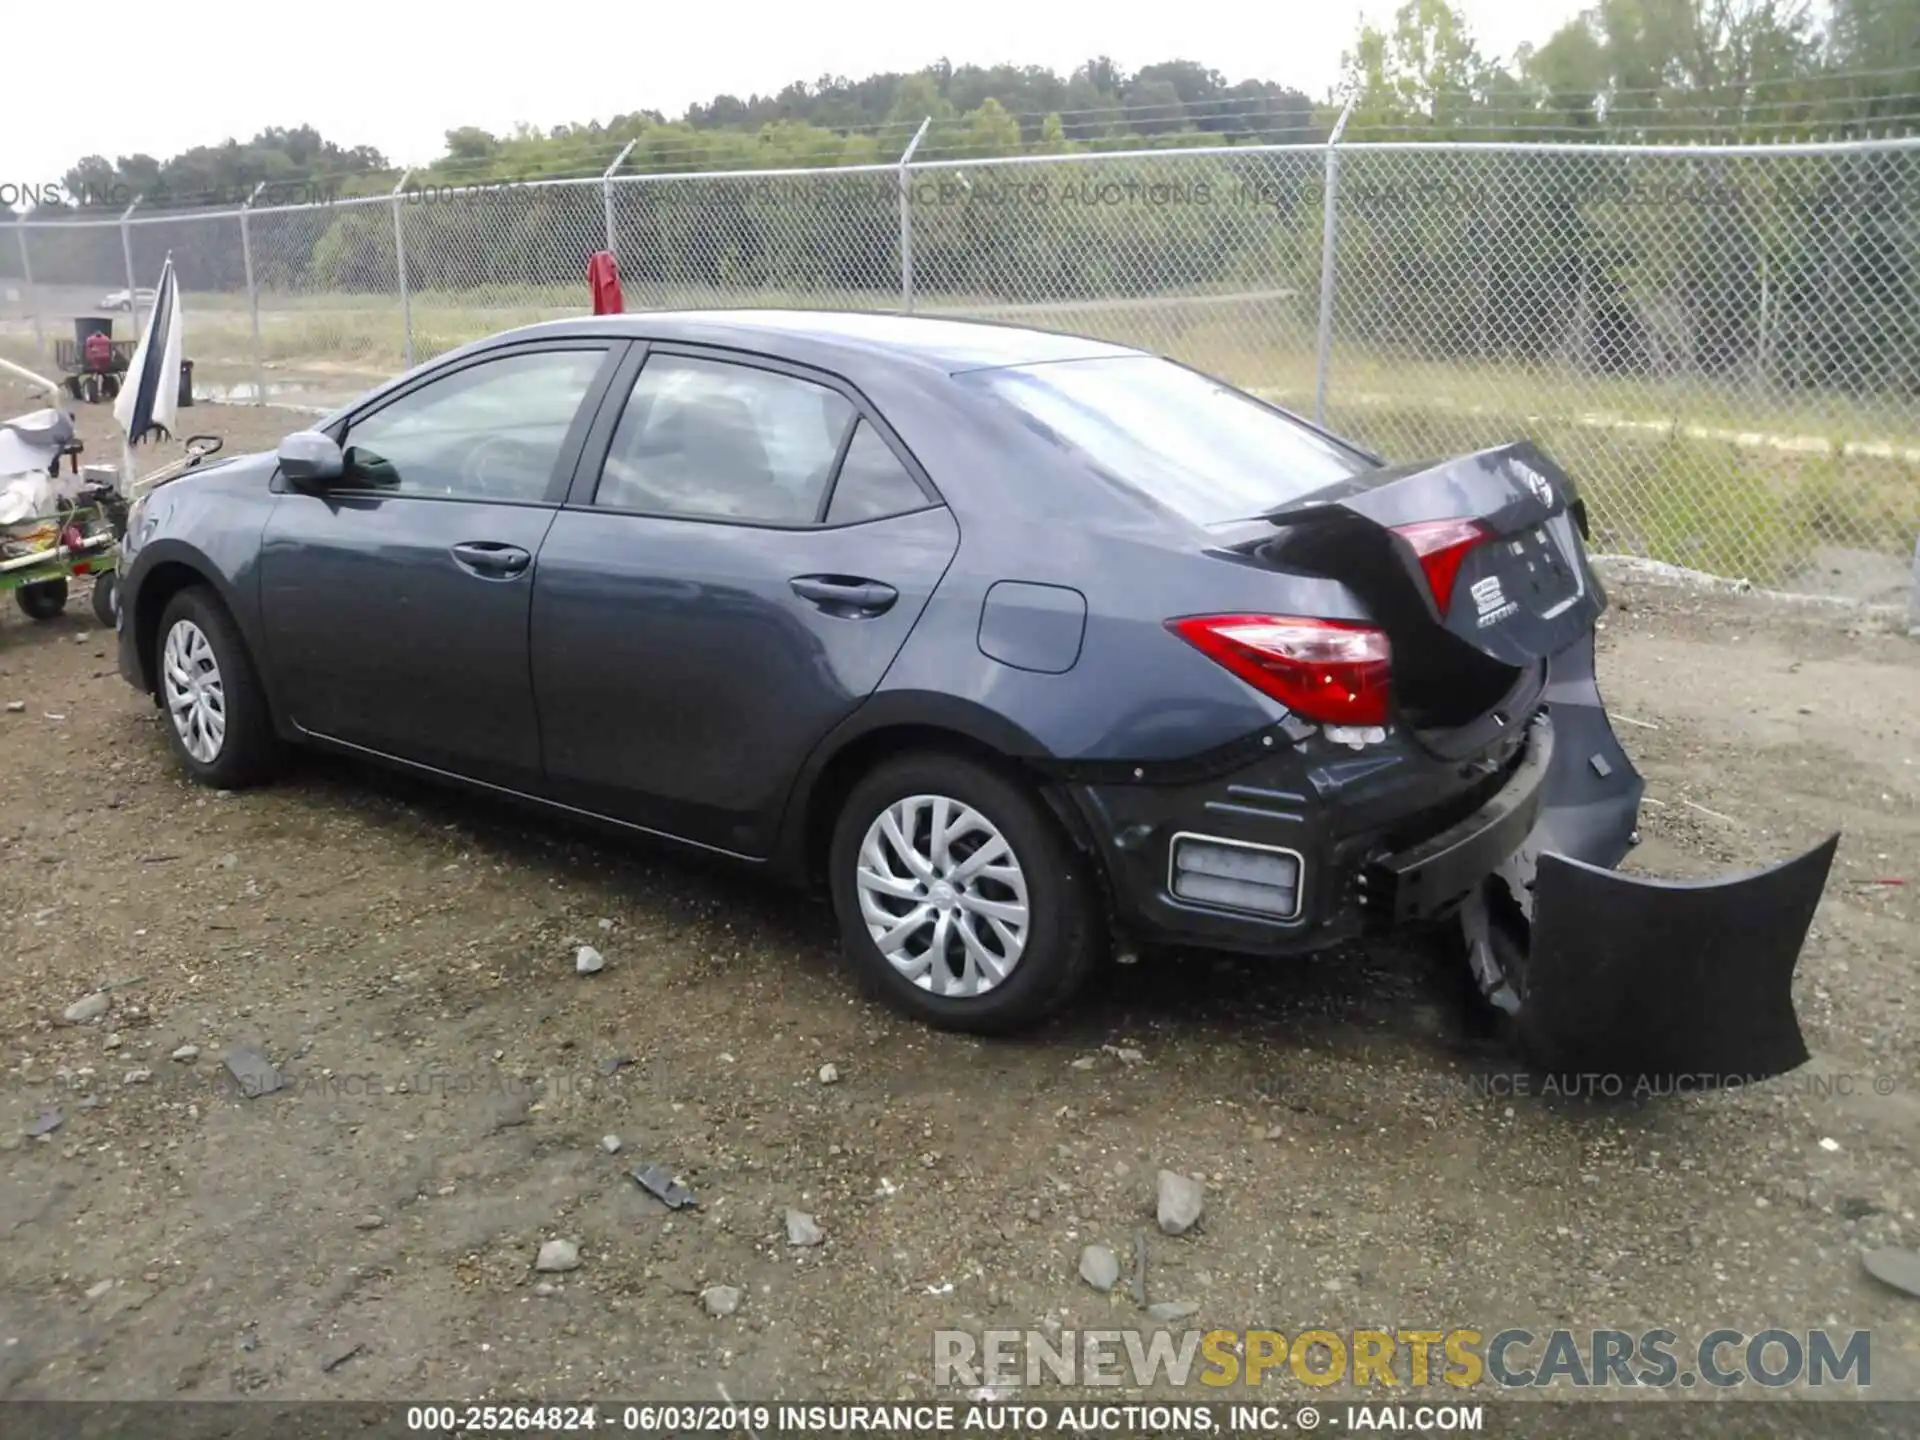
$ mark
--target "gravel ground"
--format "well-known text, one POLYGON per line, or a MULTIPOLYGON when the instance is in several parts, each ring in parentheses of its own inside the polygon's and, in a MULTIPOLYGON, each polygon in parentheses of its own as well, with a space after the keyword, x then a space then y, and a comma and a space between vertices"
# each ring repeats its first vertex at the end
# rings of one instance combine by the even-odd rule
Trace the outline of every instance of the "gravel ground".
MULTIPOLYGON (((0 1397, 644 1397, 928 1397, 935 1329, 1150 1327, 1128 1291, 1138 1237, 1147 1237, 1146 1300, 1192 1304, 1178 1326, 1367 1327, 1872 1328, 1875 1394, 1920 1399, 1920 1304, 1864 1276, 1862 1248, 1919 1242, 1920 1030, 1912 999, 1920 861, 1920 670, 1914 641, 1861 614, 1622 584, 1602 636, 1602 681, 1651 794, 1638 869, 1698 875, 1785 857, 1839 827, 1846 835, 1796 986, 1816 1062, 1787 1081, 1735 1094, 1615 1102, 1544 1095, 1466 1021, 1455 980, 1413 944, 1281 965, 1185 957, 1116 969, 1072 1020, 1020 1041, 988 1042, 930 1032, 861 1002, 839 970, 827 911, 719 871, 331 760, 307 759, 271 789, 216 796, 179 780, 152 709, 124 687, 82 597, 44 626, 0 614, 0 713, 0 924, 0 1276, 0 1397), (1153 1224, 1161 1168, 1202 1181, 1204 1214, 1178 1239, 1153 1224), (279 1067, 283 1089, 247 1099, 220 1062, 249 1046, 279 1067), (658 1161, 697 1192, 700 1208, 670 1213, 627 1176, 658 1161), (1123 1278, 1110 1296, 1079 1278, 1089 1242, 1114 1250, 1123 1278), (536 1271, 544 1243, 577 1246, 577 1269, 536 1271), (104 986, 106 1015, 69 1025, 66 1008, 104 986), (605 953, 599 974, 575 973, 580 944, 605 953)), ((298 418, 204 407, 206 426, 266 444, 298 418)))

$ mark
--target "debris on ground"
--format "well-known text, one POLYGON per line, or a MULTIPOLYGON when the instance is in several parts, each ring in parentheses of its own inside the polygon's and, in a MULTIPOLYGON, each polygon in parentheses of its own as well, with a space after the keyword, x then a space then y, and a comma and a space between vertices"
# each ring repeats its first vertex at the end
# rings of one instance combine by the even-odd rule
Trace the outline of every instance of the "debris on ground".
POLYGON ((238 1084, 243 1099, 254 1099, 276 1092, 284 1086, 284 1078, 273 1064, 256 1048, 250 1045, 242 1045, 231 1048, 224 1059, 225 1068, 238 1084))
POLYGON ((172 1051, 170 1057, 174 1061, 184 1063, 192 1062, 198 1058, 201 1052, 199 1046, 192 1044, 183 1044, 172 1051))
POLYGON ((1863 1265, 1869 1275, 1883 1284, 1920 1299, 1920 1251, 1887 1247, 1865 1252, 1862 1256, 1863 1265))
POLYGON ((575 962, 576 974, 587 975, 597 973, 604 969, 606 962, 601 952, 592 946, 582 945, 577 950, 575 962))
POLYGON ((742 1289, 733 1286, 717 1284, 709 1286, 700 1292, 700 1300, 707 1314, 714 1318, 724 1318, 736 1312, 742 1300, 742 1289))
POLYGON ((692 1207, 696 1202, 693 1192, 674 1178, 664 1167, 657 1164, 646 1164, 632 1171, 632 1178, 644 1189, 670 1208, 676 1210, 692 1207))
POLYGON ((1187 1233, 1199 1219, 1204 1201, 1204 1191, 1200 1183, 1186 1176, 1162 1169, 1158 1174, 1157 1218, 1160 1229, 1168 1235, 1178 1236, 1187 1233))
POLYGON ((363 1342, 356 1342, 346 1348, 322 1360, 320 1368, 325 1373, 331 1373, 352 1359, 364 1353, 368 1346, 363 1342))
POLYGON ((1101 1292, 1110 1292, 1121 1275, 1119 1261, 1111 1249, 1103 1245, 1091 1244, 1082 1249, 1079 1264, 1079 1274, 1088 1285, 1101 1292))
POLYGON ((600 1143, 601 1150, 610 1155, 616 1154, 622 1149, 622 1143, 619 1137, 613 1134, 607 1134, 602 1137, 600 1143))
POLYGON ((565 1239, 552 1239, 543 1243, 537 1255, 534 1268, 540 1273, 563 1273, 578 1269, 582 1262, 578 1246, 572 1241, 565 1239))
POLYGON ((829 1063, 822 1066, 818 1072, 818 1082, 823 1085, 830 1085, 838 1082, 839 1074, 836 1065, 829 1063))
POLYGON ((72 1024, 88 1023, 105 1015, 111 1006, 111 997, 104 991, 95 991, 72 1003, 64 1012, 65 1021, 72 1024))
POLYGON ((53 1108, 44 1111, 28 1124, 24 1133, 30 1138, 38 1138, 49 1135, 64 1123, 64 1117, 59 1109, 53 1108))
POLYGON ((822 1244, 825 1236, 813 1216, 789 1207, 785 1212, 785 1225, 788 1242, 792 1246, 811 1247, 822 1244))

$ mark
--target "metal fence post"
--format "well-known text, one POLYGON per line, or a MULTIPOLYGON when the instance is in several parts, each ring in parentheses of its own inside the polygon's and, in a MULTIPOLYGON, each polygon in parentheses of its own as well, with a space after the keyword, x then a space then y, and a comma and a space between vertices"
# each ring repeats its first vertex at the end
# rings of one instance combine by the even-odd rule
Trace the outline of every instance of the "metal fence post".
POLYGON ((926 116, 922 121, 898 162, 899 216, 899 230, 901 261, 901 293, 903 310, 910 313, 913 309, 914 289, 909 165, 931 122, 931 116, 926 116))
POLYGON ((1910 636, 1920 637, 1920 538, 1916 538, 1913 563, 1912 587, 1909 598, 1908 631, 1910 636))
POLYGON ((141 321, 139 315, 138 294, 131 251, 129 219, 142 201, 144 195, 136 195, 121 217, 119 223, 122 241, 128 294, 128 310, 136 338, 141 332, 141 321))
POLYGON ((38 301, 35 290, 26 228, 24 219, 16 219, 15 228, 21 256, 25 301, 29 311, 34 334, 36 358, 45 358, 45 344, 38 301))
POLYGON ((254 385, 254 404, 264 405, 264 379, 262 346, 258 300, 250 241, 248 213, 268 182, 262 181, 257 184, 239 211, 239 219, 243 257, 244 274, 250 311, 252 358, 254 385))
POLYGON ((602 175, 606 249, 614 257, 616 272, 619 265, 616 235, 613 178, 637 143, 637 138, 628 141, 602 175))
POLYGON ((409 291, 406 266, 401 194, 411 174, 410 169, 402 173, 391 194, 396 251, 396 264, 397 282, 402 311, 405 369, 411 369, 414 364, 409 291))
POLYGON ((1336 202, 1338 163, 1337 146, 1358 97, 1350 94, 1326 144, 1323 207, 1323 249, 1321 267, 1316 376, 1315 423, 1324 427, 1332 340, 1337 215, 1336 202))

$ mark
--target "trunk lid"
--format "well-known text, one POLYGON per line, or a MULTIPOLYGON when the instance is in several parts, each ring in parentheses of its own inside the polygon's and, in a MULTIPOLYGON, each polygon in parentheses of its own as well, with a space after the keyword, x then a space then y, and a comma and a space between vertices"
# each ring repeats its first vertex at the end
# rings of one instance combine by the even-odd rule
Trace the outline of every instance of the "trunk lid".
POLYGON ((1393 643, 1394 688, 1405 717, 1416 729, 1445 730, 1463 726, 1496 710, 1550 657, 1589 633, 1607 601, 1584 551, 1585 513, 1572 479, 1531 442, 1518 442, 1441 461, 1378 469, 1303 496, 1263 516, 1276 533, 1237 547, 1266 562, 1339 580, 1359 596, 1393 643), (1475 521, 1481 533, 1459 545, 1450 586, 1431 579, 1408 527, 1475 521))

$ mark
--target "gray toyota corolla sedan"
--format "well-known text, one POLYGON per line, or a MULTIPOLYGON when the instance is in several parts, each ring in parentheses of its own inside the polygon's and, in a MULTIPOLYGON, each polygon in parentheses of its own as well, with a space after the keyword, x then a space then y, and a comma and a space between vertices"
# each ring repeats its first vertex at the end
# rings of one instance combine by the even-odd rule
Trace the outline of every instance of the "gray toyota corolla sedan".
POLYGON ((1280 958, 1415 924, 1442 933, 1535 1058, 1572 1070, 1753 1078, 1805 1059, 1788 985, 1838 837, 1773 870, 1688 886, 1616 873, 1634 839, 1641 782, 1609 727, 1594 681, 1594 622, 1606 603, 1582 544, 1587 518, 1573 480, 1529 443, 1396 467, 1290 414, 1175 362, 1107 343, 1013 327, 871 314, 736 311, 599 317, 518 329, 437 358, 260 455, 210 463, 152 491, 130 515, 119 600, 120 669, 165 710, 178 760, 198 782, 234 788, 266 779, 290 743, 336 749, 730 857, 830 892, 853 971, 894 1004, 940 1026, 1006 1031, 1058 1010, 1115 950, 1216 948, 1280 958))

